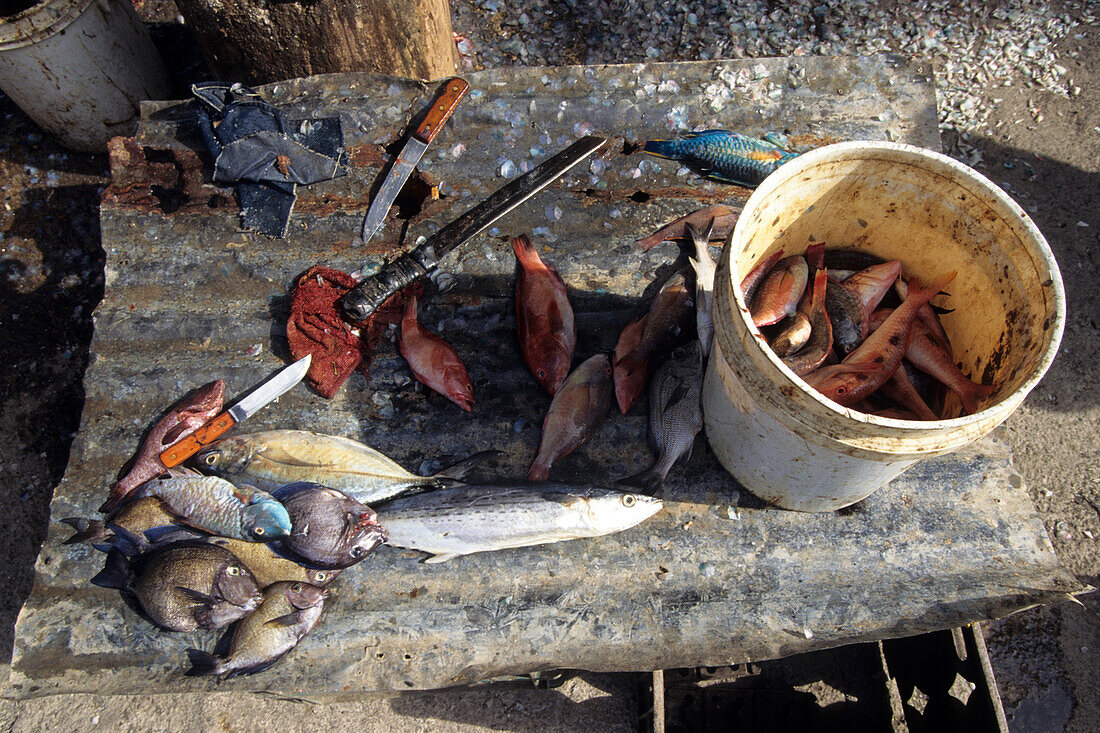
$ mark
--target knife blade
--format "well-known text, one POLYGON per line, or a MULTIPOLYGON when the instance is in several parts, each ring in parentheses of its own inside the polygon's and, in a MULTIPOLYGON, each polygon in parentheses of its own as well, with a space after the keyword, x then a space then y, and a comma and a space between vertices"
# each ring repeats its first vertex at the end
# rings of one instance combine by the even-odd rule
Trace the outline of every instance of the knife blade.
POLYGON ((595 136, 583 138, 522 176, 510 182, 427 239, 420 245, 406 254, 382 266, 378 272, 360 282, 338 301, 346 319, 357 322, 365 320, 389 297, 435 268, 444 256, 557 179, 604 145, 608 139, 595 136))
POLYGON ((384 222, 387 212, 426 150, 470 86, 465 80, 456 77, 447 81, 442 91, 433 102, 423 120, 412 133, 390 168, 381 187, 370 205, 362 228, 361 241, 367 243, 384 222))
POLYGON ((241 422, 300 382, 306 374, 311 363, 311 354, 307 355, 284 368, 236 403, 225 412, 208 422, 186 438, 171 446, 160 454, 160 460, 167 469, 178 465, 204 447, 218 438, 235 425, 241 422))

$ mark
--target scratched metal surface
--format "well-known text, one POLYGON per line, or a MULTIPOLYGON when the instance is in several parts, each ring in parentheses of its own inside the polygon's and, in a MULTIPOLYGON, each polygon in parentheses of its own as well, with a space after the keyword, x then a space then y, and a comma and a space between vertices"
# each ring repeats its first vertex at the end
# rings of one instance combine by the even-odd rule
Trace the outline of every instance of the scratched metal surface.
MULTIPOLYGON (((485 481, 523 476, 534 454, 548 398, 529 376, 515 344, 509 235, 526 231, 563 274, 578 315, 578 360, 609 347, 679 252, 671 242, 642 255, 632 240, 703 203, 744 201, 748 190, 698 181, 673 163, 627 153, 628 143, 702 125, 758 133, 785 128, 804 147, 839 139, 890 137, 938 148, 933 85, 926 65, 890 59, 816 59, 503 70, 469 74, 472 89, 420 167, 442 194, 410 221, 403 245, 393 219, 367 248, 352 246, 387 145, 435 87, 380 77, 342 75, 283 82, 265 91, 303 116, 340 114, 357 174, 302 190, 285 242, 239 232, 231 194, 209 184, 209 161, 187 151, 196 145, 186 105, 147 106, 137 142, 159 150, 146 168, 117 169, 102 205, 102 237, 107 256, 106 293, 96 315, 82 426, 52 505, 51 526, 37 563, 35 586, 18 619, 9 693, 18 697, 77 691, 132 693, 214 689, 214 681, 184 677, 186 647, 212 648, 215 633, 173 634, 156 631, 122 603, 117 593, 89 585, 103 558, 90 548, 61 546, 68 533, 59 518, 91 515, 149 423, 180 394, 213 378, 225 378, 231 393, 244 390, 284 363, 286 291, 294 276, 317 262, 354 271, 445 223, 504 183, 504 177, 592 132, 616 138, 602 157, 543 192, 443 262, 455 285, 427 296, 420 319, 452 343, 471 369, 477 404, 472 415, 419 388, 391 344, 383 342, 369 382, 357 373, 331 401, 299 387, 251 420, 248 429, 299 428, 362 439, 414 471, 490 448, 505 451, 502 459, 478 470, 485 481)), ((922 463, 851 511, 825 516, 767 510, 736 486, 700 439, 692 458, 673 470, 666 484, 666 510, 645 524, 615 536, 477 555, 437 565, 423 565, 419 553, 384 548, 341 576, 319 627, 278 665, 260 675, 228 681, 217 688, 327 694, 430 688, 543 669, 636 670, 729 663, 951 627, 1059 599, 1079 586, 1058 562, 1004 444, 989 438, 960 453, 922 463)), ((644 399, 627 417, 614 412, 591 442, 556 464, 553 479, 612 481, 649 465, 644 399)))

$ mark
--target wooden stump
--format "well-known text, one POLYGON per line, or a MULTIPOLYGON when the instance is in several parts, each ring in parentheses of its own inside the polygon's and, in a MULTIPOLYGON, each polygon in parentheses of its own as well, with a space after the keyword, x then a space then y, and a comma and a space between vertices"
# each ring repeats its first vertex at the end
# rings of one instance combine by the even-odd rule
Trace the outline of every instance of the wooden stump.
POLYGON ((363 71, 430 80, 455 74, 458 62, 447 0, 362 0, 352 3, 336 0, 176 0, 189 28, 194 32, 214 73, 224 80, 258 84, 331 72, 363 71))

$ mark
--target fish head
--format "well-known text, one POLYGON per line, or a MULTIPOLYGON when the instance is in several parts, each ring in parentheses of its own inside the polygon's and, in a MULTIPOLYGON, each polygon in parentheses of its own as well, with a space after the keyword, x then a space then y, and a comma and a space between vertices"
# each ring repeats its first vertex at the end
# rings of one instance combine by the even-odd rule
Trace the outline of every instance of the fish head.
POLYGON ((225 390, 225 385, 223 381, 218 379, 204 385, 180 401, 175 410, 183 420, 198 420, 200 424, 205 422, 214 416, 221 408, 224 402, 225 390))
POLYGON ((253 574, 241 561, 226 550, 227 558, 223 562, 222 566, 215 575, 212 595, 233 605, 252 611, 259 605, 263 598, 262 592, 253 574))
POLYGON ((310 584, 317 586, 325 586, 330 583, 340 574, 341 570, 337 569, 321 569, 309 568, 307 571, 307 578, 310 584))
POLYGON ((248 464, 252 458, 253 453, 251 444, 240 437, 232 437, 219 440, 197 452, 194 460, 205 469, 218 473, 232 473, 242 471, 248 464))
POLYGON ((549 334, 548 338, 541 343, 539 349, 540 358, 539 362, 534 368, 534 375, 542 387, 552 394, 557 392, 569 374, 572 358, 572 351, 561 348, 560 341, 549 334))
POLYGON ((454 369, 448 369, 444 376, 444 388, 447 396, 466 411, 471 411, 474 403, 473 394, 473 386, 464 367, 454 369))
POLYGON ((372 510, 368 510, 357 515, 350 512, 348 516, 349 526, 349 531, 346 538, 348 560, 353 564, 358 562, 364 558, 387 539, 386 531, 376 520, 377 514, 372 510))
POLYGON ((588 496, 588 512, 589 520, 593 528, 603 533, 607 533, 624 530, 642 522, 657 513, 664 506, 661 499, 643 494, 602 489, 588 496))
POLYGON ((302 610, 322 605, 328 594, 324 588, 307 583, 299 582, 288 582, 282 589, 283 594, 288 603, 297 609, 302 610))
POLYGON ((243 508, 242 513, 242 531, 245 536, 256 541, 268 541, 291 535, 292 526, 288 512, 284 506, 272 498, 262 498, 243 508))

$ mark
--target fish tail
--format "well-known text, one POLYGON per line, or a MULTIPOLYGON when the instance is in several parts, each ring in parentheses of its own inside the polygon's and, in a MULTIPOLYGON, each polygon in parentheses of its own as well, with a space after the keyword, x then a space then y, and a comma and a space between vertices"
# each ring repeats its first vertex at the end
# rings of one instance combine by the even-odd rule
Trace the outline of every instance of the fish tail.
POLYGON ((91 583, 100 587, 118 589, 123 589, 127 586, 129 571, 129 564, 126 554, 116 548, 112 548, 107 555, 105 566, 98 574, 91 579, 91 583))
POLYGON ((925 286, 918 277, 914 276, 908 282, 908 298, 916 297, 922 299, 926 302, 938 293, 955 278, 957 271, 953 271, 932 280, 925 286))
POLYGON ((76 517, 60 520, 75 530, 74 534, 62 543, 66 545, 106 540, 110 534, 102 521, 76 517))
POLYGON ((642 151, 657 157, 675 159, 679 153, 679 140, 671 139, 647 140, 643 145, 642 151))
POLYGON ((221 660, 208 652, 193 648, 189 648, 186 650, 191 667, 185 674, 188 676, 202 676, 217 675, 222 673, 221 660))
POLYGON ((968 414, 972 414, 978 411, 978 402, 990 396, 996 390, 995 386, 979 384, 971 381, 967 381, 959 385, 953 385, 951 389, 955 390, 968 414))
POLYGON ((635 487, 647 494, 652 496, 659 489, 665 478, 665 474, 658 463, 652 467, 640 473, 618 480, 618 484, 635 487))
POLYGON ((520 234, 512 239, 511 243, 515 255, 521 266, 525 269, 537 268, 543 264, 533 244, 526 234, 520 234))
POLYGON ((460 483, 471 470, 486 460, 504 455, 502 451, 494 450, 487 450, 478 452, 440 471, 431 477, 445 482, 452 481, 460 483))
POLYGON ((100 513, 107 514, 112 513, 119 508, 130 492, 121 491, 117 483, 111 486, 111 492, 109 497, 98 510, 100 513))

